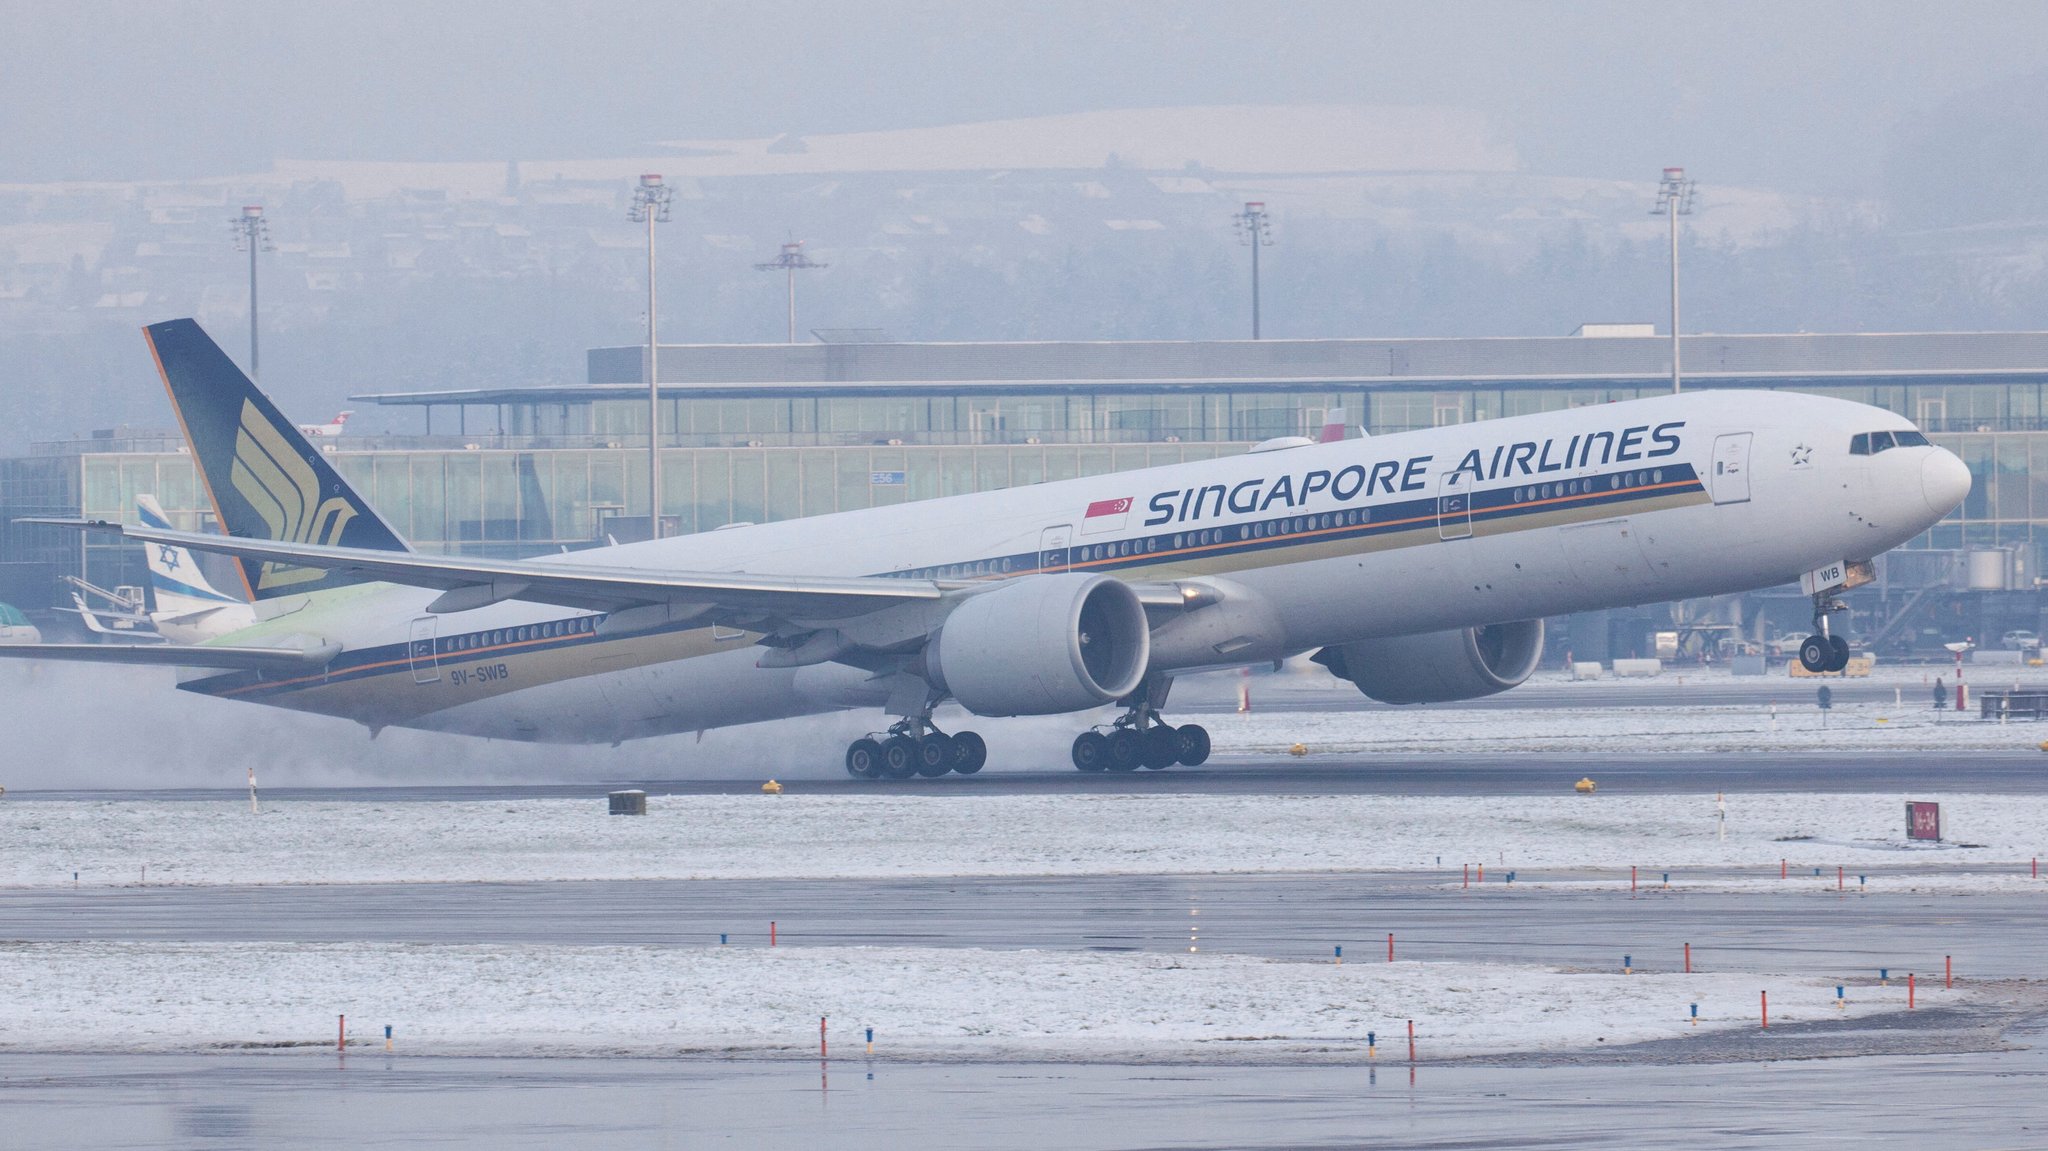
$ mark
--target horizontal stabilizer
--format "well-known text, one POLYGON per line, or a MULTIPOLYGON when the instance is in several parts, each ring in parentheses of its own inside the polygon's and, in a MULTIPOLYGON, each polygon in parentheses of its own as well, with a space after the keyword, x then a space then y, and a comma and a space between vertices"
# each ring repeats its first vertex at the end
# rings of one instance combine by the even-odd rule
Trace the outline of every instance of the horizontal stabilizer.
POLYGON ((302 671, 325 666, 341 653, 340 645, 328 644, 304 650, 287 648, 154 644, 0 644, 0 658, 259 671, 302 671))

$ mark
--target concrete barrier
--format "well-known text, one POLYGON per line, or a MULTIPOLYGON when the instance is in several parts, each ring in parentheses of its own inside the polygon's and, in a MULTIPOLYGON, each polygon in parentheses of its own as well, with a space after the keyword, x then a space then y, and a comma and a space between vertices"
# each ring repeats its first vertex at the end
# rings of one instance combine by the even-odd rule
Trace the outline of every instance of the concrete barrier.
POLYGON ((1617 678, 1626 677, 1652 677, 1660 675, 1663 669, 1663 662, 1658 659, 1615 659, 1611 661, 1613 673, 1617 678))

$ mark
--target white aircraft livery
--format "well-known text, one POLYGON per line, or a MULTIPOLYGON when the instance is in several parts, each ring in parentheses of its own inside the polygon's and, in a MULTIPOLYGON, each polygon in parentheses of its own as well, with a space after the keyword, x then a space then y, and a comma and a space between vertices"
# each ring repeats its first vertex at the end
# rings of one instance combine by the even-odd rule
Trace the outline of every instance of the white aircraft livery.
POLYGON ((846 769, 866 778, 978 771, 989 751, 974 731, 940 732, 932 710, 949 699, 977 717, 1082 713, 1118 702, 1123 714, 1076 737, 1072 760, 1085 771, 1201 763, 1209 751, 1206 732, 1160 718, 1175 674, 1260 663, 1306 652, 1373 698, 1396 704, 1470 698, 1515 687, 1537 666, 1544 616, 1805 582, 1817 625, 1800 658, 1816 670, 1846 664, 1848 644, 1828 626, 1841 590, 1869 578, 1873 557, 1924 532, 1967 495, 1969 470, 1895 413, 1836 399, 1773 391, 1706 391, 1321 444, 1290 441, 1244 455, 512 561, 416 553, 190 319, 144 329, 226 535, 64 520, 137 540, 236 557, 257 622, 199 646, 41 646, 4 653, 182 666, 184 691, 393 725, 528 741, 610 742, 852 708, 880 709, 897 721, 847 748, 846 769))

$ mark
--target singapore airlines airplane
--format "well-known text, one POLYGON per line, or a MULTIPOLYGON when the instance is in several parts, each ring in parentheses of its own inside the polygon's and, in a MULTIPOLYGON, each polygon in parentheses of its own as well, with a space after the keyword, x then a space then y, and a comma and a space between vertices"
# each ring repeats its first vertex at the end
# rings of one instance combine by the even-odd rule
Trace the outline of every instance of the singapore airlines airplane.
POLYGON ((980 735, 936 728, 932 709, 949 699, 976 716, 1063 715, 1121 703, 1121 716, 1076 738, 1071 757, 1083 771, 1201 763, 1209 754, 1206 732, 1160 719, 1175 674, 1261 663, 1305 652, 1373 698, 1395 704, 1471 698, 1517 686, 1539 661, 1545 615, 1743 591, 1800 580, 1813 599, 1816 629, 1800 656, 1814 670, 1845 665, 1849 647, 1828 625, 1840 590, 1871 578, 1871 558, 1925 531, 1966 496, 1969 471, 1895 413, 1840 400, 1775 391, 1704 391, 1361 439, 1286 443, 1245 455, 515 561, 426 555, 413 550, 190 319, 145 329, 226 536, 93 523, 142 542, 236 556, 258 621, 202 646, 4 648, 7 653, 188 667, 184 691, 395 725, 527 741, 609 742, 843 709, 879 708, 898 721, 849 745, 845 767, 863 777, 978 771, 988 752, 980 735))

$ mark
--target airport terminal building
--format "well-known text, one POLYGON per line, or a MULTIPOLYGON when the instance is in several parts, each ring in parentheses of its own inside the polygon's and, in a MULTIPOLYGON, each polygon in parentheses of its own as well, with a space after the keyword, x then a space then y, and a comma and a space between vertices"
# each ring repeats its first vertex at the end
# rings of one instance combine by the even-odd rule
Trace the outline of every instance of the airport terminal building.
MULTIPOLYGON (((680 534, 1238 453, 1269 437, 1315 434, 1339 410, 1355 434, 1373 435, 1662 394, 1670 389, 1670 342, 1642 325, 1588 325, 1574 335, 1538 338, 990 343, 896 343, 831 332, 818 342, 768 345, 664 345, 659 356, 664 534, 680 534)), ((1978 634, 2041 624, 2033 588, 2048 553, 2048 332, 1698 335, 1683 337, 1684 387, 1789 389, 1848 398, 1904 414, 1969 463, 1976 482, 1965 506, 1885 566, 1879 627, 1912 624, 1900 612, 1951 611, 1955 618, 1925 625, 1978 634)), ((417 435, 343 435, 321 444, 396 528, 424 549, 513 557, 645 536, 648 524, 646 348, 593 348, 584 382, 547 387, 369 394, 356 402, 416 410, 417 435)), ((209 528, 211 516, 182 443, 171 433, 110 429, 83 441, 35 444, 28 456, 0 461, 0 599, 37 611, 63 601, 61 575, 79 575, 103 587, 144 582, 137 548, 10 522, 19 515, 77 515, 134 520, 136 496, 154 493, 178 527, 209 528)), ((1804 600, 1774 615, 1776 626, 1802 626, 1804 600)), ((1580 638, 1582 654, 1608 645, 1580 638)))

